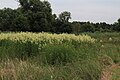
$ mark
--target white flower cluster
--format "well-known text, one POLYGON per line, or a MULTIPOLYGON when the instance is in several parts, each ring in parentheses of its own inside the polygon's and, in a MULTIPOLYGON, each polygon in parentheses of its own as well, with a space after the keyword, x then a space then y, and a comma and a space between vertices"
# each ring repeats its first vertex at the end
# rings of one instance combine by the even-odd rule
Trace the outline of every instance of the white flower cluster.
POLYGON ((52 34, 43 32, 41 33, 37 33, 25 32, 21 32, 19 33, 1 33, 0 36, 0 40, 7 40, 16 41, 20 41, 24 43, 27 41, 28 41, 38 44, 42 42, 47 44, 48 43, 53 44, 57 44, 67 42, 72 43, 70 42, 75 42, 79 43, 84 42, 94 43, 96 40, 96 39, 89 37, 91 36, 86 35, 82 34, 84 35, 80 35, 76 36, 75 34, 69 34, 65 33, 61 34, 52 34))

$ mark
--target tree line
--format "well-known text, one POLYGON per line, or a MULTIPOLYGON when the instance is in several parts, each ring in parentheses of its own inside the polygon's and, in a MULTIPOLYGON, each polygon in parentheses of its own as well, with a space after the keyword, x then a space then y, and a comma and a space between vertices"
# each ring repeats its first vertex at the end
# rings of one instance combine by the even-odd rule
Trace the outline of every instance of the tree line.
POLYGON ((46 32, 63 33, 73 33, 77 34, 81 32, 97 32, 95 31, 104 32, 111 32, 115 31, 119 32, 120 30, 120 18, 116 23, 112 24, 108 24, 104 22, 100 23, 82 22, 72 21, 74 22, 69 22, 69 21, 71 18, 71 13, 67 11, 60 13, 57 17, 56 14, 52 14, 52 10, 51 5, 48 1, 32 0, 18 0, 19 4, 20 2, 20 7, 16 8, 18 9, 14 9, 8 8, 0 9, 0 31, 15 31, 13 32, 20 31, 38 32, 46 32))

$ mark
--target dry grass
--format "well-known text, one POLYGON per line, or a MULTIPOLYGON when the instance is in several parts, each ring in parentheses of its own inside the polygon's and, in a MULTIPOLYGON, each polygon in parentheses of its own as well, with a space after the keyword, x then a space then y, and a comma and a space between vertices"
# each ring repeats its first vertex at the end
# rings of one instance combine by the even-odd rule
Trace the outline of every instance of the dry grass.
POLYGON ((12 64, 14 63, 8 60, 8 62, 2 63, 1 62, 0 71, 0 76, 2 80, 6 79, 9 78, 7 79, 17 80, 17 74, 16 76, 17 72, 16 74, 16 68, 14 64, 12 64))
POLYGON ((112 79, 113 75, 113 71, 119 68, 120 68, 120 66, 117 64, 113 64, 110 66, 105 68, 102 73, 100 80, 114 80, 112 79))

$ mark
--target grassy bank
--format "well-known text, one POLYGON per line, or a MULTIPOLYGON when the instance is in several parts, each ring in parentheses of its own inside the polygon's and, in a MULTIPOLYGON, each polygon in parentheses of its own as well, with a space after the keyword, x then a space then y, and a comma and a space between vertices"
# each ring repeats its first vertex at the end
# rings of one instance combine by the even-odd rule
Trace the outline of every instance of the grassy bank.
POLYGON ((120 44, 119 46, 120 38, 120 34, 116 33, 104 33, 106 34, 100 33, 96 33, 98 34, 92 33, 88 33, 85 35, 86 33, 81 35, 67 34, 59 34, 39 33, 1 33, 0 36, 0 78, 3 80, 8 80, 8 78, 14 80, 99 80, 101 75, 103 67, 109 66, 113 63, 119 63, 120 61, 120 44))

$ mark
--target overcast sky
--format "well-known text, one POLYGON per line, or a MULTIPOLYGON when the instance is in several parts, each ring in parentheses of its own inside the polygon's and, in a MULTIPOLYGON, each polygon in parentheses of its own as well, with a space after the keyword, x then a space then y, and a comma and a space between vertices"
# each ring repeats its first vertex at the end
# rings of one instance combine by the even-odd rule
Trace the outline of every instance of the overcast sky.
MULTIPOLYGON (((112 23, 116 22, 119 17, 120 19, 120 0, 48 0, 51 4, 53 11, 53 13, 59 14, 60 13, 63 11, 70 11, 72 15, 72 20, 84 21, 97 22, 103 22, 112 23)), ((15 1, 17 0, 0 0, 0 8, 8 7, 13 8, 17 8, 19 4, 15 1)))

